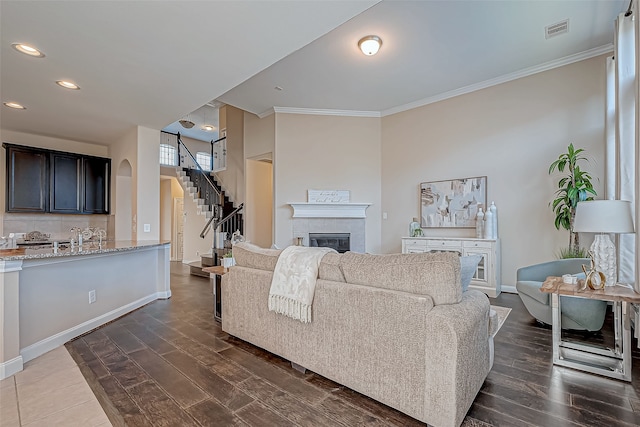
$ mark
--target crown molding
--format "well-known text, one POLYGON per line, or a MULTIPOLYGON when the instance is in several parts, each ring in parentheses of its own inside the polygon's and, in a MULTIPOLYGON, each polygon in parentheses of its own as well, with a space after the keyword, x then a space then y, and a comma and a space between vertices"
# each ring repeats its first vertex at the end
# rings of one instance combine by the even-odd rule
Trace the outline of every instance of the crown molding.
POLYGON ((427 98, 381 111, 336 110, 330 109, 318 109, 274 106, 257 115, 261 119, 275 113, 355 117, 366 117, 379 118, 413 109, 494 86, 557 68, 594 57, 613 52, 613 44, 605 45, 562 58, 520 70, 491 79, 456 89, 427 98))
POLYGON ((586 51, 524 69, 495 78, 450 91, 407 104, 381 111, 379 117, 383 117, 427 105, 497 85, 546 71, 605 54, 613 52, 613 44, 609 44, 600 47, 591 49, 586 51))
POLYGON ((274 106, 273 108, 274 112, 279 113, 297 114, 316 115, 336 116, 355 117, 368 117, 379 118, 381 117, 381 113, 377 111, 368 111, 346 110, 320 109, 299 108, 287 107, 278 107, 274 106))
POLYGON ((261 113, 257 114, 258 118, 262 119, 275 113, 275 111, 273 107, 266 110, 261 113))

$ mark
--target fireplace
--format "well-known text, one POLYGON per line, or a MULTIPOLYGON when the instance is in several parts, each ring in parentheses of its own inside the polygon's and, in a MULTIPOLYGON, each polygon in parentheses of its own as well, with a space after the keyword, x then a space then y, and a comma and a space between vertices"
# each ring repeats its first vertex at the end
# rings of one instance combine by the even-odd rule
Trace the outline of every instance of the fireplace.
POLYGON ((365 230, 366 210, 370 204, 366 203, 305 203, 288 203, 293 208, 292 223, 292 239, 294 243, 302 237, 302 244, 306 246, 326 246, 333 247, 337 245, 336 250, 340 252, 350 251, 364 253, 366 248, 365 241, 365 230), (339 235, 343 243, 327 244, 326 238, 333 235, 339 235), (318 244, 317 236, 323 241, 318 244), (316 242, 312 242, 311 238, 316 238, 316 242), (348 237, 348 243, 343 242, 348 237))
POLYGON ((333 249, 340 253, 346 252, 350 250, 350 233, 309 233, 309 247, 328 247, 333 249))

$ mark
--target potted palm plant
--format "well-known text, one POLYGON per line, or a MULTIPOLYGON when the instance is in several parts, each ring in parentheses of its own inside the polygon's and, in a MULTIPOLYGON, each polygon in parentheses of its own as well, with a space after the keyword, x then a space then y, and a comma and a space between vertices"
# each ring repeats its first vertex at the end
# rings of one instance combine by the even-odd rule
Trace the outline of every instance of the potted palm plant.
POLYGON ((580 168, 579 162, 589 162, 584 155, 584 148, 575 149, 572 143, 568 147, 567 152, 560 155, 549 167, 549 175, 557 171, 564 174, 558 182, 558 189, 555 193, 556 197, 553 201, 549 203, 555 214, 555 226, 558 231, 561 227, 569 231, 569 247, 561 250, 559 254, 561 258, 581 258, 586 257, 586 250, 580 247, 578 234, 573 229, 576 207, 579 201, 591 200, 597 195, 592 184, 592 176, 580 168))

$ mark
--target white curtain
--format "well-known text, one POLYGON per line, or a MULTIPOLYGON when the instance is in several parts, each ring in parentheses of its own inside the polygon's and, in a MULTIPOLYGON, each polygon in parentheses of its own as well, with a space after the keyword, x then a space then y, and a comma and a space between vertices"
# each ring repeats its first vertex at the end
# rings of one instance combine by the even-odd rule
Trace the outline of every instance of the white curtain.
MULTIPOLYGON (((637 164, 636 107, 639 96, 636 75, 636 31, 637 21, 635 12, 630 15, 620 14, 615 23, 616 29, 614 58, 607 59, 607 127, 606 164, 607 172, 606 199, 631 200, 635 215, 638 211, 636 192, 636 172, 639 168, 637 164)), ((622 283, 635 283, 636 290, 640 292, 640 284, 636 277, 636 240, 634 234, 619 235, 618 280, 622 283)), ((637 3, 632 7, 637 11, 637 3)))

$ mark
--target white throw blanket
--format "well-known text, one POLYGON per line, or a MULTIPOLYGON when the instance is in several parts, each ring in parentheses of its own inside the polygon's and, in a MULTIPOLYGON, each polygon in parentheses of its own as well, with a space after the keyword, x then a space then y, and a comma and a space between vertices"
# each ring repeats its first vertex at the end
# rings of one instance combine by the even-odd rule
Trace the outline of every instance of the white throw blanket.
POLYGON ((269 295, 268 307, 270 311, 274 311, 305 323, 311 323, 311 309, 320 261, 326 253, 336 251, 330 248, 324 248, 297 246, 289 246, 283 250, 279 257, 275 267, 269 295))

